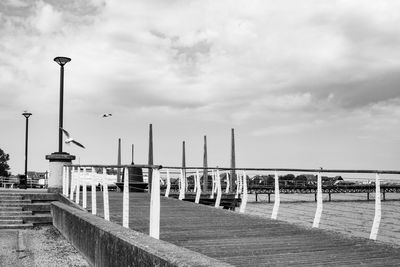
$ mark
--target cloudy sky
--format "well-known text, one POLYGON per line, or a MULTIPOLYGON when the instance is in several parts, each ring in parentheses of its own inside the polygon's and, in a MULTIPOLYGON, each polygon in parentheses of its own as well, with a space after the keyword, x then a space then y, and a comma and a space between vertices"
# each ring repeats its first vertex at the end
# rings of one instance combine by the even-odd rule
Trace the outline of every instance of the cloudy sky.
POLYGON ((57 1, 53 0, 1 0, 0 5, 0 147, 11 155, 10 166, 13 173, 24 173, 25 118, 20 114, 26 109, 34 114, 29 121, 29 170, 44 171, 49 168, 45 156, 58 150, 59 67, 52 59, 58 55, 73 58, 65 67, 64 126, 86 149, 64 145, 64 150, 76 156, 81 164, 116 164, 118 138, 122 138, 123 163, 130 163, 130 146, 135 143, 135 163, 147 163, 148 125, 153 123, 155 163, 166 165, 181 165, 181 141, 186 140, 187 165, 202 166, 203 135, 208 135, 209 165, 229 166, 231 128, 235 128, 237 167, 252 167, 400 169, 400 20, 400 1, 332 0, 233 1, 149 0, 132 1, 90 0, 57 1), (101 118, 102 113, 112 113, 113 117, 101 118))

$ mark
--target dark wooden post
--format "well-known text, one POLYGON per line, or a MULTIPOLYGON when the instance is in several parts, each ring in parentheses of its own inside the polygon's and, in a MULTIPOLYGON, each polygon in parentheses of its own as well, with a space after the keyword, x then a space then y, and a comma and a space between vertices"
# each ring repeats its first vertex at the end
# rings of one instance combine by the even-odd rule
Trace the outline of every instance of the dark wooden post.
MULTIPOLYGON (((149 150, 148 163, 149 165, 153 165, 153 139, 152 128, 152 124, 150 124, 149 127, 149 150)), ((151 168, 149 168, 148 173, 148 182, 149 194, 151 191, 152 173, 153 173, 151 168)))
MULTIPOLYGON (((118 152, 117 161, 117 165, 121 165, 121 138, 119 138, 118 141, 118 152)), ((121 174, 119 166, 117 169, 117 182, 120 183, 121 181, 121 174)))
MULTIPOLYGON (((231 167, 232 169, 236 168, 235 153, 235 141, 234 134, 234 130, 232 127, 231 132, 231 167)), ((235 170, 231 170, 231 174, 229 179, 230 183, 230 192, 234 192, 233 191, 235 188, 234 180, 235 174, 235 170)))
POLYGON ((208 188, 208 172, 207 151, 207 138, 205 134, 204 139, 204 146, 203 163, 203 168, 204 166, 203 173, 203 192, 206 192, 208 188))
POLYGON ((183 179, 187 180, 186 179, 186 165, 185 150, 185 141, 183 141, 182 144, 182 167, 183 179))

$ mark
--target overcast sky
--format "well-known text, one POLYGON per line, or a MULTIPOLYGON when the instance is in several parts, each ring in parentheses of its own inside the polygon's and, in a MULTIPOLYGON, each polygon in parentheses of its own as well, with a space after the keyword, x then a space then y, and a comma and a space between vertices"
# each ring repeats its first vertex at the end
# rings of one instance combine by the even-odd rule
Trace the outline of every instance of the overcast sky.
POLYGON ((158 164, 179 166, 181 162, 181 141, 186 140, 187 165, 202 166, 203 135, 208 137, 209 165, 230 166, 230 130, 235 127, 237 167, 337 168, 400 169, 400 1, 332 0, 233 1, 147 0, 136 1, 86 0, 57 1, 1 0, 0 5, 0 148, 10 155, 11 172, 15 174, 24 172, 25 120, 21 114, 25 109, 33 113, 29 121, 29 170, 44 171, 49 168, 45 156, 58 150, 59 67, 52 59, 58 55, 73 58, 65 67, 64 128, 87 148, 64 145, 64 150, 76 156, 81 164, 116 164, 118 138, 122 138, 122 163, 130 164, 130 146, 135 143, 135 163, 146 163, 148 152, 148 126, 152 122, 154 134, 154 161, 158 164), (112 113, 113 117, 101 118, 102 113, 112 113))

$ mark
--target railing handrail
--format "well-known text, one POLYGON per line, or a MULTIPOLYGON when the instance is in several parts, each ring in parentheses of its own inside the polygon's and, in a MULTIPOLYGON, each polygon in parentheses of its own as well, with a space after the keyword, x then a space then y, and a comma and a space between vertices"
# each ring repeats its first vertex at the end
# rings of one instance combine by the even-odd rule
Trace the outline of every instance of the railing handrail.
POLYGON ((72 165, 68 165, 68 167, 72 167, 91 168, 132 168, 130 167, 144 168, 161 169, 164 167, 161 165, 157 165, 139 164, 133 164, 126 165, 128 164, 122 165, 110 165, 92 164, 86 164, 82 165, 78 164, 70 164, 72 165))

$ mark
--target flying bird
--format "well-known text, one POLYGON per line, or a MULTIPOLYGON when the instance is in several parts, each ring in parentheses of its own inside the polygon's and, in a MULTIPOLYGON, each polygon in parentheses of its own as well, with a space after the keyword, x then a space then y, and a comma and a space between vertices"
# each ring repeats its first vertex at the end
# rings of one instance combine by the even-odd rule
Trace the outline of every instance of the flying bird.
POLYGON ((70 138, 70 134, 64 129, 60 128, 63 132, 67 138, 65 141, 66 144, 68 144, 72 143, 83 148, 86 148, 83 145, 76 141, 71 137, 70 138))
POLYGON ((103 114, 102 116, 103 118, 112 116, 112 114, 110 113, 106 113, 108 114, 103 114))

